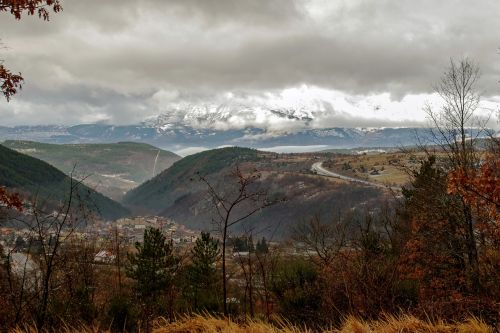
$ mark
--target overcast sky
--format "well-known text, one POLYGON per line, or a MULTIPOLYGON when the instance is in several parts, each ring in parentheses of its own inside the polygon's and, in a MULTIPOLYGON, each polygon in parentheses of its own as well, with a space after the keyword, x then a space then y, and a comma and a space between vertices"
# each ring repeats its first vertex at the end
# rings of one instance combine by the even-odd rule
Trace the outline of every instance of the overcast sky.
MULTIPOLYGON (((64 12, 52 16, 49 23, 27 16, 18 22, 6 13, 0 13, 0 37, 7 48, 0 51, 0 57, 11 70, 22 73, 26 80, 24 88, 10 103, 0 99, 0 125, 92 123, 133 124, 162 113, 181 113, 190 106, 227 104, 265 107, 299 107, 313 112, 319 107, 329 120, 328 125, 354 126, 412 126, 424 122, 422 107, 425 102, 439 103, 432 94, 432 87, 444 70, 450 58, 470 57, 480 65, 482 75, 480 83, 485 108, 495 109, 500 103, 500 17, 500 1, 496 0, 386 0, 141 0, 62 0, 64 12)), ((258 115, 253 118, 246 116, 237 126, 254 125, 258 115)))

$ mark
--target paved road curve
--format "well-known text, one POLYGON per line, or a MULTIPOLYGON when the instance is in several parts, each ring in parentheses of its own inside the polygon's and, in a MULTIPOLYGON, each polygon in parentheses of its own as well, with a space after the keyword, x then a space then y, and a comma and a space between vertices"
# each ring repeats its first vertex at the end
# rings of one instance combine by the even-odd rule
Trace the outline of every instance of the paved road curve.
POLYGON ((359 183, 370 186, 372 186, 380 188, 389 188, 394 190, 398 190, 400 188, 391 187, 378 183, 371 182, 351 177, 343 175, 330 171, 326 169, 322 166, 323 162, 316 162, 311 166, 311 170, 317 174, 319 175, 336 178, 352 182, 359 183))

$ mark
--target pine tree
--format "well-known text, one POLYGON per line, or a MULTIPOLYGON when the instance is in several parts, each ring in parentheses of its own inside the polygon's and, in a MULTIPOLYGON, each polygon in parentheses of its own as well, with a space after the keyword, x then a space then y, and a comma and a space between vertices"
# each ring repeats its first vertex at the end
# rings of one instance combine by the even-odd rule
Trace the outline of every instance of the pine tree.
POLYGON ((144 243, 136 243, 137 253, 128 255, 129 263, 126 268, 127 275, 136 281, 136 288, 139 295, 146 298, 154 296, 161 291, 166 289, 171 283, 173 278, 173 271, 177 263, 173 253, 173 246, 166 238, 159 229, 151 228, 147 228, 144 233, 144 243))
POLYGON ((176 270, 178 262, 177 258, 173 255, 173 247, 172 243, 167 241, 166 237, 162 234, 160 230, 155 228, 147 228, 144 233, 144 243, 137 242, 135 245, 138 253, 129 254, 128 257, 129 262, 126 267, 126 275, 136 281, 135 287, 137 295, 142 302, 143 316, 146 332, 151 331, 150 323, 153 317, 158 314, 158 310, 162 307, 165 293, 172 287, 174 273, 176 270))
POLYGON ((268 246, 265 237, 263 237, 260 242, 259 240, 256 245, 256 252, 259 254, 269 253, 267 252, 269 251, 268 246))
POLYGON ((220 256, 220 252, 219 241, 211 237, 210 233, 201 232, 201 237, 197 239, 194 247, 191 251, 191 257, 192 263, 187 270, 189 284, 186 291, 188 298, 191 298, 191 304, 195 310, 201 310, 216 311, 219 306, 218 298, 216 294, 218 278, 216 264, 220 256))

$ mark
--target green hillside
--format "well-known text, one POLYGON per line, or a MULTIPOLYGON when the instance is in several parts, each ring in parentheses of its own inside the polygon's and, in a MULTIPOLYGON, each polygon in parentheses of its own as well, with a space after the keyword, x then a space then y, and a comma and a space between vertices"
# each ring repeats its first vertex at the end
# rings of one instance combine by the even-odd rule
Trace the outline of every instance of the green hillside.
POLYGON ((260 159, 259 151, 247 148, 230 147, 201 152, 193 155, 188 156, 176 162, 169 168, 140 186, 127 193, 123 201, 125 204, 141 211, 157 213, 174 203, 175 200, 189 192, 195 190, 201 184, 191 182, 190 179, 198 172, 203 175, 211 175, 219 172, 238 162, 256 161, 260 159))
POLYGON ((206 176, 215 188, 226 193, 234 189, 236 180, 228 175, 235 163, 238 163, 245 172, 255 169, 261 173, 261 178, 257 186, 268 193, 270 198, 286 200, 261 211, 234 228, 233 233, 251 229, 257 230, 269 237, 284 237, 290 233, 296 223, 317 214, 328 216, 336 212, 357 207, 367 207, 383 197, 383 192, 378 188, 351 183, 337 179, 315 175, 310 170, 312 164, 318 161, 316 156, 305 154, 278 154, 258 151, 246 148, 223 148, 199 153, 182 159, 156 177, 127 193, 123 202, 136 214, 153 214, 168 217, 192 229, 211 230, 214 211, 206 191, 207 187, 204 183, 197 180, 196 173, 206 176))
POLYGON ((121 200, 123 194, 171 166, 174 162, 180 159, 178 155, 147 144, 126 142, 107 144, 66 144, 62 145, 41 143, 29 141, 16 141, 11 140, 3 142, 3 145, 22 153, 43 160, 68 174, 75 171, 78 176, 86 177, 85 183, 115 200, 121 200))
MULTIPOLYGON (((27 155, 22 154, 6 147, 0 144, 0 185, 15 189, 18 191, 32 195, 37 195, 41 199, 56 203, 66 200, 69 191, 70 181, 69 177, 59 170, 45 162, 27 155)), ((118 203, 82 184, 78 189, 78 193, 80 197, 85 199, 85 206, 94 211, 99 215, 106 219, 113 219, 127 215, 128 211, 118 203)))

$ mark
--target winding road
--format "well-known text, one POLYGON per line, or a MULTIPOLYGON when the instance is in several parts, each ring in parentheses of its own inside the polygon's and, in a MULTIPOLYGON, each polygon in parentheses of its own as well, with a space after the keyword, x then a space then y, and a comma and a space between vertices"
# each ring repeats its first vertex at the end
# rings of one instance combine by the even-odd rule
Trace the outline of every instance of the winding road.
POLYGON ((394 190, 398 190, 399 188, 392 187, 381 184, 363 180, 343 175, 336 173, 326 169, 322 166, 323 162, 315 162, 311 167, 311 171, 312 171, 319 175, 323 176, 336 178, 344 180, 351 182, 360 183, 365 185, 372 186, 380 188, 385 188, 394 190))

